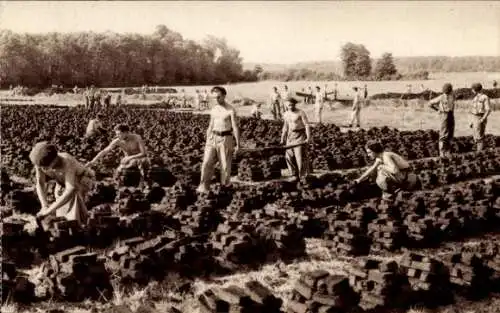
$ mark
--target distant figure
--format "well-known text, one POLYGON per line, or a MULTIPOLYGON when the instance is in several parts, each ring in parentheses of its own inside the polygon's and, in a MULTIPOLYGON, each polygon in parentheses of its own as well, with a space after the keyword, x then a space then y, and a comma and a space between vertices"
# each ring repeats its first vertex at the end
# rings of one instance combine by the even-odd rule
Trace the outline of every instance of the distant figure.
POLYGON ((493 82, 493 88, 496 89, 497 87, 497 82, 495 79, 493 82))
POLYGON ((202 108, 204 109, 208 109, 209 107, 209 94, 207 89, 206 88, 203 92, 202 99, 202 108))
POLYGON ((421 83, 420 88, 421 93, 425 92, 426 90, 423 84, 422 85, 421 83))
POLYGON ((333 92, 334 96, 334 100, 337 100, 338 92, 338 85, 336 82, 334 85, 334 90, 333 92))
POLYGON ((73 93, 76 94, 78 93, 78 89, 79 90, 77 85, 75 85, 73 89, 73 93))
POLYGON ((200 93, 198 89, 195 90, 194 101, 194 105, 196 109, 200 111, 201 109, 201 97, 200 93))
POLYGON ((285 85, 284 88, 283 92, 281 94, 281 105, 283 112, 287 109, 285 104, 286 100, 287 99, 291 96, 287 85, 285 85))
POLYGON ((103 93, 103 104, 105 108, 109 108, 111 104, 111 94, 106 90, 104 90, 103 93))
POLYGON ((312 104, 313 102, 314 97, 312 88, 309 85, 308 89, 308 93, 309 95, 306 99, 306 104, 312 104))
POLYGON ((455 98, 452 92, 453 90, 451 83, 445 83, 442 88, 443 94, 440 95, 429 101, 429 106, 433 109, 439 112, 441 124, 440 128, 439 145, 439 153, 440 157, 448 156, 451 152, 451 142, 454 136, 455 123, 454 112, 455 102, 455 98))
POLYGON ((35 167, 36 179, 36 192, 41 205, 41 210, 37 213, 37 217, 44 217, 54 213, 58 217, 63 217, 69 220, 74 220, 81 224, 85 223, 88 216, 86 202, 90 191, 94 182, 94 172, 85 167, 70 154, 63 152, 58 152, 56 146, 44 141, 36 144, 30 153, 29 158, 35 167), (52 179, 56 181, 54 192, 56 201, 49 205, 47 197, 48 180, 52 179))
POLYGON ((484 144, 484 139, 486 126, 488 117, 491 112, 490 101, 489 97, 482 92, 482 85, 479 83, 475 83, 472 85, 472 89, 475 96, 472 100, 472 104, 470 109, 471 119, 470 126, 473 130, 473 136, 476 146, 477 151, 483 150, 484 144))
POLYGON ((97 114, 96 118, 90 120, 86 129, 85 136, 85 138, 91 138, 98 134, 98 133, 102 132, 103 128, 102 120, 104 117, 104 115, 100 113, 98 114, 97 114))
POLYGON ((123 104, 125 93, 124 94, 124 89, 122 89, 120 93, 117 95, 116 102, 116 106, 121 106, 123 104))
POLYGON ((281 139, 281 144, 292 145, 303 144, 293 148, 287 149, 285 153, 286 163, 291 175, 296 179, 308 175, 310 171, 310 166, 306 144, 310 142, 311 137, 309 124, 306 114, 301 110, 296 108, 297 100, 293 98, 289 98, 285 102, 288 108, 284 115, 284 122, 281 139))
POLYGON ((271 102, 270 106, 272 114, 274 119, 280 119, 282 118, 281 109, 281 96, 279 92, 277 87, 273 87, 273 90, 270 96, 270 100, 271 102))
POLYGON ((358 87, 353 87, 354 93, 355 91, 353 102, 351 120, 349 127, 353 127, 355 124, 359 129, 360 125, 360 113, 362 105, 361 96, 358 87))
POLYGON ((365 97, 363 97, 365 101, 368 97, 368 93, 367 86, 365 83, 364 88, 364 92, 363 96, 365 97))
POLYGON ((251 113, 252 117, 257 118, 255 119, 260 119, 262 117, 262 113, 260 109, 261 107, 261 103, 257 102, 254 102, 251 113))
POLYGON ((410 84, 408 85, 407 86, 407 94, 411 94, 412 92, 412 85, 410 84))
POLYGON ((322 124, 322 114, 324 103, 324 95, 321 91, 321 88, 318 86, 316 86, 315 101, 314 108, 316 119, 318 122, 318 124, 322 124))

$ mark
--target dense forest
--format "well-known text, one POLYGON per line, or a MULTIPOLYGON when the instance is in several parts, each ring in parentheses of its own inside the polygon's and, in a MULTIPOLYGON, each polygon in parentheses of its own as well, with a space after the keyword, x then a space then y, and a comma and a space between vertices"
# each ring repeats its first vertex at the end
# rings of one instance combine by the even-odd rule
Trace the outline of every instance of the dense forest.
POLYGON ((201 43, 185 39, 178 33, 169 29, 163 25, 159 25, 151 35, 83 32, 75 33, 21 34, 6 30, 0 30, 0 77, 2 87, 19 84, 32 87, 44 87, 53 85, 74 86, 87 86, 92 84, 105 87, 124 86, 194 84, 210 84, 257 80, 257 75, 252 71, 244 71, 239 51, 229 46, 225 39, 209 36, 201 43))

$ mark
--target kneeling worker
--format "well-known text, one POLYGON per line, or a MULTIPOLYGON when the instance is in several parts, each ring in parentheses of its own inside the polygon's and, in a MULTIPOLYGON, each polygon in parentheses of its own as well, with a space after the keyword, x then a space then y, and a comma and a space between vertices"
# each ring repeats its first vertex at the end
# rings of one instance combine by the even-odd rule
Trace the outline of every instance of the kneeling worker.
POLYGON ((115 147, 119 147, 123 151, 125 155, 122 159, 119 166, 116 171, 116 177, 125 169, 136 167, 138 168, 145 183, 148 184, 148 173, 150 165, 149 159, 147 157, 146 149, 142 138, 137 134, 131 133, 128 125, 120 124, 114 128, 117 138, 113 139, 111 143, 94 157, 87 165, 88 166, 94 165, 102 157, 112 151, 115 147))
POLYGON ((392 195, 402 190, 408 190, 414 188, 418 182, 418 178, 412 171, 410 164, 401 156, 392 152, 385 151, 381 143, 374 141, 369 141, 365 147, 368 155, 375 160, 374 164, 364 173, 359 178, 354 181, 357 183, 363 181, 373 173, 377 171, 376 183, 382 191, 384 200, 392 197, 392 195))
POLYGON ((37 213, 37 217, 43 217, 53 213, 55 211, 56 216, 60 217, 64 217, 68 220, 75 220, 81 223, 85 223, 88 215, 86 204, 88 194, 92 187, 94 180, 94 173, 69 154, 64 152, 58 152, 56 146, 44 141, 36 144, 33 148, 29 156, 31 161, 35 166, 36 178, 36 190, 42 209, 37 213), (52 204, 48 205, 47 194, 47 177, 56 180, 56 186, 54 191, 56 200, 52 204))
POLYGON ((203 160, 201 168, 201 182, 196 192, 204 193, 208 192, 210 182, 213 175, 216 162, 220 161, 220 177, 221 185, 226 186, 230 183, 230 178, 233 153, 238 151, 240 141, 239 130, 236 119, 236 110, 224 100, 227 94, 226 90, 222 87, 216 86, 211 91, 216 99, 216 105, 211 109, 210 118, 210 122, 206 134, 207 138, 203 160))
POLYGON ((299 145, 296 147, 287 149, 285 155, 287 165, 291 175, 297 178, 306 176, 310 171, 310 166, 306 144, 310 142, 311 135, 307 117, 305 113, 301 110, 296 108, 297 100, 293 98, 288 98, 285 102, 287 110, 284 114, 284 122, 281 139, 281 144, 292 145, 299 145))

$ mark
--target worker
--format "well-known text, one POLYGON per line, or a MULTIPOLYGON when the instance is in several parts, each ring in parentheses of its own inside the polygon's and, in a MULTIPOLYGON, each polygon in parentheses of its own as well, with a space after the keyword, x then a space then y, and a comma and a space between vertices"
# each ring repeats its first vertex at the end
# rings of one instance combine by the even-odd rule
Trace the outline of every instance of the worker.
POLYGON ((124 124, 119 124, 113 129, 115 130, 116 138, 112 140, 110 144, 96 155, 86 166, 91 166, 96 164, 98 160, 113 150, 118 147, 124 152, 125 156, 121 159, 120 164, 115 173, 115 179, 119 182, 119 176, 123 170, 133 168, 138 168, 142 177, 141 186, 145 184, 147 186, 150 184, 149 179, 149 174, 150 162, 148 158, 145 145, 140 135, 131 132, 129 126, 124 124))
POLYGON ((371 140, 365 146, 368 156, 375 159, 374 164, 368 169, 361 176, 354 181, 358 184, 363 181, 377 171, 376 183, 382 191, 382 195, 384 199, 391 199, 393 195, 402 190, 410 190, 416 187, 418 180, 417 176, 412 171, 410 164, 402 157, 396 153, 385 151, 381 143, 377 141, 371 140))
POLYGON ((486 126, 488 117, 491 112, 490 101, 489 97, 482 92, 482 85, 479 83, 474 83, 472 86, 474 96, 470 110, 470 114, 471 118, 470 126, 473 130, 473 136, 476 146, 477 151, 483 150, 484 146, 484 139, 486 126))
POLYGON ((296 108, 297 100, 294 98, 288 98, 285 102, 288 110, 284 113, 284 122, 281 139, 281 144, 291 145, 304 144, 286 150, 285 155, 287 166, 291 175, 295 179, 299 179, 310 173, 310 166, 306 144, 310 142, 311 134, 307 117, 304 111, 296 108))
POLYGON ((439 143, 439 153, 440 157, 450 156, 449 155, 451 152, 451 142, 454 136, 455 122, 454 114, 455 102, 455 98, 452 92, 453 90, 451 83, 445 83, 442 88, 443 94, 440 95, 429 101, 429 106, 436 111, 439 112, 441 124, 440 128, 439 143))
POLYGON ((286 99, 287 99, 291 96, 287 85, 284 85, 284 89, 282 93, 281 94, 281 99, 282 103, 281 104, 283 111, 283 113, 286 109, 286 103, 285 105, 286 99))
POLYGON ((102 121, 104 117, 103 113, 98 113, 100 114, 97 114, 96 118, 90 120, 86 129, 85 136, 85 138, 89 138, 93 137, 99 133, 103 131, 103 126, 102 121))
POLYGON ((202 98, 202 94, 201 94, 200 90, 196 89, 194 98, 195 104, 195 108, 199 111, 201 111, 202 98))
POLYGON ((349 127, 353 127, 353 125, 356 125, 359 129, 360 125, 360 114, 362 105, 361 96, 359 92, 358 87, 353 87, 353 91, 355 92, 353 102, 351 120, 349 127))
POLYGON ((259 102, 254 102, 252 106, 252 110, 251 113, 252 117, 256 118, 257 119, 261 119, 262 115, 262 113, 260 109, 261 107, 261 103, 259 102))
POLYGON ((207 90, 208 89, 205 89, 202 96, 202 106, 203 110, 208 109, 209 107, 209 94, 207 90))
POLYGON ((310 85, 308 88, 308 97, 306 98, 307 100, 306 99, 306 104, 312 104, 313 102, 314 97, 312 88, 311 87, 310 85))
POLYGON ((316 119, 318 122, 318 124, 322 124, 322 114, 324 103, 324 93, 321 92, 321 88, 318 86, 316 86, 315 100, 314 107, 314 108, 316 119))
POLYGON ((220 163, 220 181, 222 186, 228 186, 230 181, 231 173, 231 169, 233 153, 239 151, 240 141, 239 130, 236 118, 237 118, 235 109, 225 101, 227 91, 222 87, 217 86, 212 88, 211 92, 216 100, 216 105, 211 109, 209 126, 206 134, 207 138, 201 172, 201 180, 196 192, 204 193, 208 192, 210 182, 214 172, 214 168, 217 161, 220 163))
POLYGON ((86 204, 88 194, 92 187, 95 176, 94 172, 87 168, 68 153, 58 151, 55 145, 43 141, 36 144, 30 153, 29 158, 35 167, 36 183, 35 187, 38 198, 41 204, 41 209, 36 216, 41 218, 54 213, 58 217, 63 217, 69 220, 75 220, 81 224, 85 224, 88 214, 86 204), (55 197, 55 201, 49 205, 47 197, 48 179, 53 179, 57 182, 54 191, 55 197))
POLYGON ((280 105, 281 107, 281 96, 279 92, 277 87, 273 87, 273 92, 272 92, 270 97, 271 105, 270 104, 272 114, 274 119, 281 119, 282 117, 281 110, 280 105))
POLYGON ((366 102, 366 101, 368 97, 368 91, 366 83, 364 86, 364 91, 363 98, 365 102, 366 102))

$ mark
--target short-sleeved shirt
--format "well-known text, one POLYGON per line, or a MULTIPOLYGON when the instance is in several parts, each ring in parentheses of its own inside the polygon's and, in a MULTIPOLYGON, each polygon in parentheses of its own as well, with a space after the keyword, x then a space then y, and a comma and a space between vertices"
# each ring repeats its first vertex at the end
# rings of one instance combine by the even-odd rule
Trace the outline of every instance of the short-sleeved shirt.
POLYGON ((489 104, 489 97, 484 94, 478 94, 473 98, 472 102, 472 106, 470 112, 470 113, 475 114, 484 114, 490 109, 489 104))

